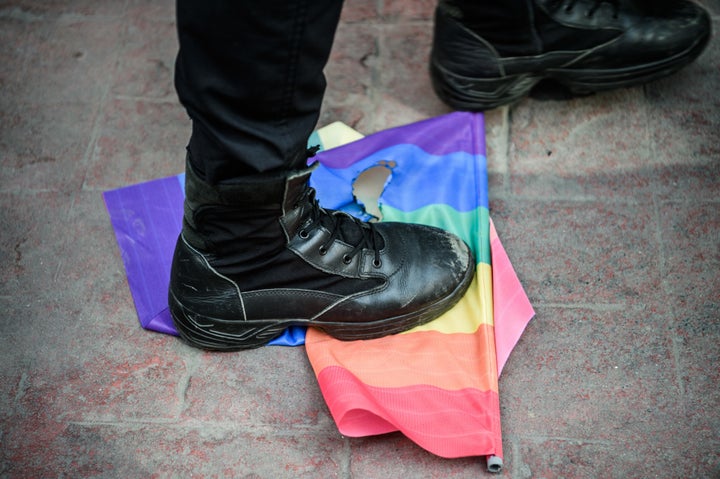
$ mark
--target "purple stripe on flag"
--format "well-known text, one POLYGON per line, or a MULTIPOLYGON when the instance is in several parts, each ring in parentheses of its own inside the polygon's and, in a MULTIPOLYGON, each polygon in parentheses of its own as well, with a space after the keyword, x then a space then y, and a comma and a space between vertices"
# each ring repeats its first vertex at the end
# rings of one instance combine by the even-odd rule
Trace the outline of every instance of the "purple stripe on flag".
POLYGON ((412 144, 424 150, 431 155, 443 156, 451 153, 462 152, 485 155, 486 149, 484 131, 484 121, 482 115, 466 112, 455 112, 446 115, 386 130, 367 136, 360 140, 341 146, 332 149, 333 155, 331 162, 322 158, 326 153, 321 151, 316 157, 329 168, 346 168, 361 158, 367 157, 378 151, 399 143, 412 144))
MULTIPOLYGON (((105 192, 104 198, 121 252, 130 289, 141 326, 149 330, 174 335, 178 334, 169 311, 167 297, 173 251, 182 226, 184 191, 184 174, 160 179, 105 192)), ((283 335, 268 343, 272 345, 293 346, 304 344, 305 327, 291 327, 283 335)))
POLYGON ((145 327, 167 308, 166 286, 169 281, 171 260, 176 240, 182 225, 183 191, 176 177, 168 177, 107 192, 103 194, 121 252, 133 298, 141 325, 145 327))

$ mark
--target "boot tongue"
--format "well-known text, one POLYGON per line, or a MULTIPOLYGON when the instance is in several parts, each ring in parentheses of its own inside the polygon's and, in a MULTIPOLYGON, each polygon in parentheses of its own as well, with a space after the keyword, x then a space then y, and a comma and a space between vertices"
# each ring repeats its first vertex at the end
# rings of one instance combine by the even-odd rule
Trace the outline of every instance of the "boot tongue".
MULTIPOLYGON (((343 214, 333 214, 333 210, 324 210, 328 213, 321 216, 321 223, 323 227, 331 231, 336 227, 336 222, 339 229, 339 238, 343 241, 354 246, 365 240, 365 235, 363 231, 364 228, 355 220, 343 214)), ((320 149, 319 145, 305 149, 303 161, 307 164, 308 159, 313 158, 320 149)))
MULTIPOLYGON (((365 242, 365 247, 372 248, 371 238, 373 235, 370 225, 363 222, 346 214, 335 212, 331 210, 325 210, 326 214, 322 215, 320 221, 323 227, 331 231, 335 228, 339 228, 339 233, 338 238, 342 241, 353 246, 360 245, 358 244, 365 242)), ((374 246, 377 250, 384 248, 384 242, 381 235, 375 233, 374 238, 374 246)))
POLYGON ((336 214, 331 210, 325 210, 327 214, 321 216, 321 223, 323 227, 331 231, 336 228, 339 228, 339 239, 349 244, 355 245, 362 241, 363 237, 359 227, 353 221, 343 217, 343 215, 336 214))
POLYGON ((343 212, 322 208, 316 197, 316 192, 307 181, 301 181, 289 186, 290 195, 286 199, 286 205, 293 205, 304 204, 305 211, 302 215, 301 223, 312 217, 325 229, 336 234, 337 239, 354 247, 362 243, 363 247, 381 249, 385 246, 381 235, 374 233, 372 226, 343 212))
POLYGON ((306 219, 308 214, 315 218, 326 230, 336 234, 336 238, 354 247, 360 245, 367 248, 373 248, 380 250, 385 246, 382 236, 374 232, 372 226, 347 214, 333 210, 327 210, 321 207, 316 198, 316 192, 309 184, 309 175, 319 165, 315 163, 305 170, 292 175, 288 178, 287 189, 287 195, 284 201, 286 207, 293 209, 299 205, 305 204, 305 212, 302 216, 306 219))

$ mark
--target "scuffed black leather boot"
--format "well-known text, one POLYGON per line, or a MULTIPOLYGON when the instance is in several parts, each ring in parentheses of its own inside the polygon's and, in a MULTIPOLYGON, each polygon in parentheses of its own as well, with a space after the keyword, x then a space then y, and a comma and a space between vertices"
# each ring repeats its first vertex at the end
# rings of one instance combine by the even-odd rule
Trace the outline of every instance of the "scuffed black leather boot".
POLYGON ((197 176, 188 162, 186 173, 186 198, 183 230, 178 240, 172 265, 169 293, 170 312, 181 337, 195 347, 217 350, 236 350, 261 346, 278 336, 290 325, 314 326, 341 340, 369 339, 403 331, 432 320, 450 308, 462 297, 472 280, 475 264, 470 249, 458 238, 437 228, 399 223, 364 223, 343 213, 324 210, 317 203, 314 190, 308 186, 310 169, 275 175, 258 175, 231 185, 210 186, 197 176))
POLYGON ((686 0, 520 0, 441 0, 436 10, 434 39, 429 70, 438 97, 452 107, 461 110, 480 111, 511 103, 527 95, 538 82, 547 79, 557 82, 575 96, 594 92, 639 84, 669 75, 697 58, 706 46, 711 34, 710 17, 703 8, 686 0))

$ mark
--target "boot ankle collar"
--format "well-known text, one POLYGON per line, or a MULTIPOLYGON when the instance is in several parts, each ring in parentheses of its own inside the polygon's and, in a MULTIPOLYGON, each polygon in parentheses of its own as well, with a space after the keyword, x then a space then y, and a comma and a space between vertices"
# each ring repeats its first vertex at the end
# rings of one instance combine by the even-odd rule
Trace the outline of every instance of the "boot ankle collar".
POLYGON ((188 160, 186 167, 186 198, 197 204, 216 204, 244 208, 281 208, 286 199, 287 191, 297 188, 308 181, 313 170, 317 167, 318 163, 303 169, 280 172, 264 173, 234 179, 228 183, 216 185, 210 185, 199 178, 190 165, 188 160))

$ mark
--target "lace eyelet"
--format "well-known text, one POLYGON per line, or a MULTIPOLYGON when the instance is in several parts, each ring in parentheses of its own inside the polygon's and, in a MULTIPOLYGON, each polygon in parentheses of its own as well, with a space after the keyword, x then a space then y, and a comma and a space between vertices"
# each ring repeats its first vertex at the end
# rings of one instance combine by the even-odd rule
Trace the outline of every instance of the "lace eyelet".
POLYGON ((325 246, 321 246, 318 251, 321 256, 323 256, 327 254, 328 250, 325 246))
POLYGON ((298 236, 302 239, 308 239, 309 237, 309 233, 305 230, 300 230, 300 233, 299 231, 298 236))
POLYGON ((343 257, 343 263, 347 265, 351 264, 353 258, 350 256, 346 254, 343 257))
POLYGON ((372 263, 373 267, 378 268, 380 268, 382 265, 382 261, 380 260, 376 260, 374 259, 372 263))

